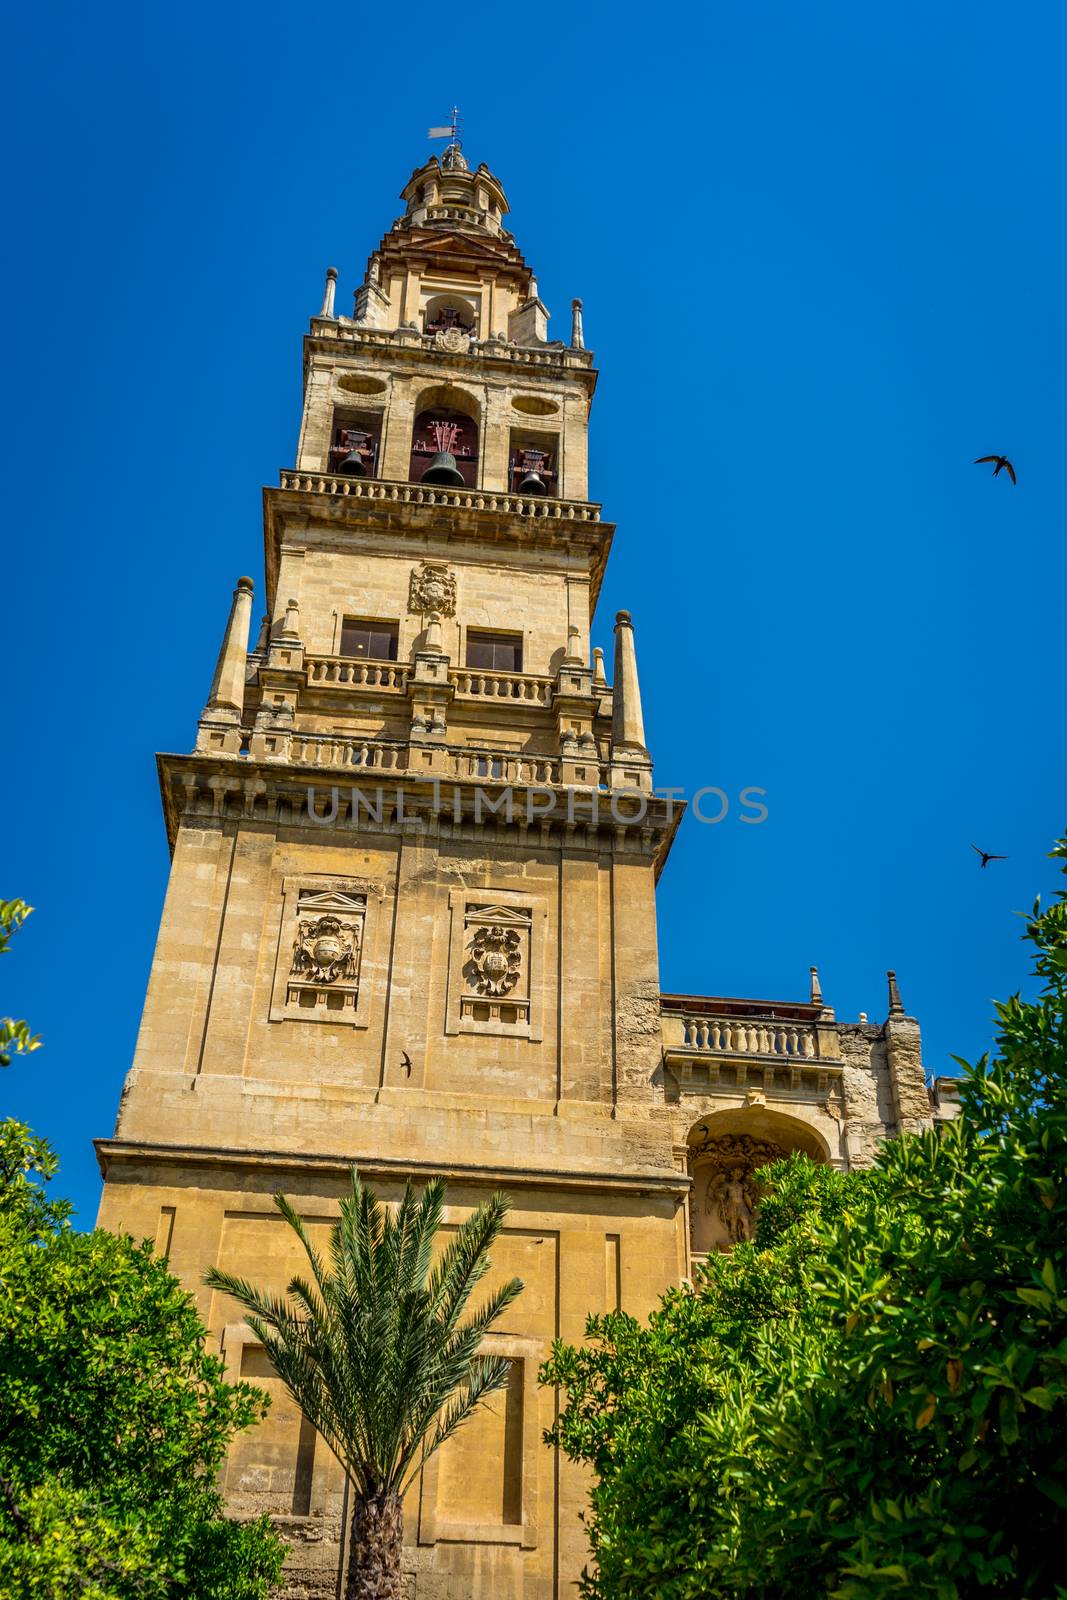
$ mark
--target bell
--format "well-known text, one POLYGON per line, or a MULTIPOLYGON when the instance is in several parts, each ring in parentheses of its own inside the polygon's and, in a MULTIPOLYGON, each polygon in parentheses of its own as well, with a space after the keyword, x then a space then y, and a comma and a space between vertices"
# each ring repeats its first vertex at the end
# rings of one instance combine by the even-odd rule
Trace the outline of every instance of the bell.
POLYGON ((363 477, 367 475, 366 465, 358 447, 354 445, 338 464, 337 470, 339 474, 355 477, 363 477))
POLYGON ((427 469, 420 480, 424 483, 452 487, 465 487, 465 481, 458 469, 455 458, 451 451, 439 450, 433 456, 427 469))
POLYGON ((546 484, 536 468, 531 468, 519 483, 517 492, 522 495, 545 495, 549 492, 546 484))

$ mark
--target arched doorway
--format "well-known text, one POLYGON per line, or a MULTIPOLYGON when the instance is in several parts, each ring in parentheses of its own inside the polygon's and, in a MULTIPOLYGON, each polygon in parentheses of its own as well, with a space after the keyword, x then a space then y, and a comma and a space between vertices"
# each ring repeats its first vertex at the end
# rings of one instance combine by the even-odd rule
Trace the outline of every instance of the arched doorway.
POLYGON ((694 1124, 687 1137, 687 1168, 693 1180, 690 1196, 690 1241, 694 1258, 731 1250, 736 1243, 754 1237, 759 1191, 754 1175, 758 1170, 799 1150, 815 1161, 826 1162, 830 1154, 822 1138, 813 1128, 793 1117, 760 1106, 711 1114, 694 1124))

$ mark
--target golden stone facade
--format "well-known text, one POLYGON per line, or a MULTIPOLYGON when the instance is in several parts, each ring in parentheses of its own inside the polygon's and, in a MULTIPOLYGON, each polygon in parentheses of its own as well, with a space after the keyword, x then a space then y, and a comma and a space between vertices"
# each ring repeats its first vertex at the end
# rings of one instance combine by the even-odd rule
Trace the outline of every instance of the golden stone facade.
POLYGON ((235 1513, 269 1510, 292 1541, 288 1595, 334 1596, 346 1489, 340 1468, 283 1392, 233 1303, 201 1286, 211 1263, 281 1290, 298 1263, 270 1196, 284 1188, 317 1232, 327 1231, 350 1163, 387 1198, 409 1177, 446 1176, 453 1223, 497 1187, 514 1202, 493 1270, 527 1287, 488 1342, 514 1360, 511 1385, 433 1460, 406 1506, 406 1565, 413 1600, 545 1600, 570 1591, 585 1560, 582 1477, 541 1443, 557 1401, 535 1378, 552 1338, 580 1339, 587 1313, 621 1307, 642 1317, 702 1252, 727 1247, 751 1228, 753 1168, 794 1147, 843 1168, 868 1162, 879 1139, 932 1117, 917 1029, 892 984, 886 1023, 838 1025, 813 979, 809 1001, 789 1004, 660 993, 654 892, 681 810, 653 792, 630 616, 616 620, 613 687, 589 631, 614 529, 587 498, 587 425, 596 377, 575 301, 569 343, 551 341, 535 280, 502 222, 508 206, 498 181, 453 146, 416 172, 403 192, 406 210, 371 257, 351 318, 335 314, 336 271, 304 343, 304 410, 295 466, 264 492, 267 610, 251 653, 252 582, 239 580, 194 753, 158 758, 173 865, 140 1034, 113 1138, 100 1142, 103 1226, 153 1238, 193 1294, 232 1371, 255 1377, 275 1398, 268 1421, 237 1441, 224 1484, 235 1513))

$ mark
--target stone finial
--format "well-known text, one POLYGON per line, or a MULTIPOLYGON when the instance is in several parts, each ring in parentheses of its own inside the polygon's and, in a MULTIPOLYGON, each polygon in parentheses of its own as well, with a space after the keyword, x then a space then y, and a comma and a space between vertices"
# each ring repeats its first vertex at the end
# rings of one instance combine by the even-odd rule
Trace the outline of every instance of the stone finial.
POLYGON ((889 970, 887 974, 889 1002, 889 1015, 904 1015, 904 1009, 895 971, 889 970))
POLYGON ((810 1003, 815 1004, 822 1005, 823 1001, 822 991, 817 968, 814 966, 810 966, 810 1003))
POLYGON ((334 311, 335 291, 338 278, 338 270, 332 266, 327 269, 322 305, 319 315, 323 318, 334 318, 334 311))
POLYGON ((238 580, 233 594, 229 616, 212 683, 207 704, 208 711, 224 710, 239 714, 243 711, 249 633, 254 587, 251 578, 242 575, 238 580))
POLYGON ((582 320, 583 304, 582 299, 576 298, 572 300, 572 326, 571 347, 575 349, 584 349, 583 318, 582 320))
POLYGON ((527 295, 526 297, 527 301, 534 301, 539 299, 538 283, 536 277, 531 276, 527 295))
POLYGON ((569 664, 587 665, 587 661, 582 648, 582 636, 581 631, 576 625, 572 624, 568 628, 568 636, 565 657, 565 661, 569 664))
POLYGON ((270 625, 270 617, 268 613, 264 613, 261 622, 260 629, 255 648, 255 654, 266 654, 269 645, 270 625))
POLYGON ((289 640, 300 641, 300 623, 299 606, 296 598, 290 598, 287 602, 280 637, 289 640))
POLYGON ((858 1019, 860 1024, 868 1024, 868 1012, 860 1011, 858 1019))
POLYGON ((632 620, 629 611, 619 611, 616 616, 612 742, 613 748, 628 748, 645 752, 645 741, 632 620))
POLYGON ((604 652, 600 646, 594 648, 593 652, 594 668, 594 683, 606 685, 607 681, 606 676, 604 660, 604 652))

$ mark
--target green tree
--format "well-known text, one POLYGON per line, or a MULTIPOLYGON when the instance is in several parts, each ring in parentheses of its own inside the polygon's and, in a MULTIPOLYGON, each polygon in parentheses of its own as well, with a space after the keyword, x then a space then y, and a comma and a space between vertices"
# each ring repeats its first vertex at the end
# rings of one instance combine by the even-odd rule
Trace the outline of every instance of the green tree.
MULTIPOLYGON (((756 1243, 712 1264, 697 1293, 670 1295, 647 1328, 591 1323, 592 1351, 557 1348, 542 1375, 567 1391, 557 1436, 569 1453, 595 1468, 591 1529, 598 1570, 584 1581, 587 1596, 697 1600, 697 1596, 853 1600, 903 1594, 947 1599, 1067 1597, 1067 898, 1061 891, 1047 910, 1035 905, 1025 933, 1036 949, 1037 999, 999 1004, 996 1053, 963 1070, 960 1119, 943 1130, 890 1141, 869 1175, 807 1183, 795 1162, 768 1169, 774 1191, 762 1207, 756 1243)), ((1067 861, 1067 840, 1052 853, 1067 861)))
MULTIPOLYGON (((205 1353, 206 1332, 189 1297, 149 1247, 104 1232, 78 1233, 69 1227, 70 1204, 48 1198, 45 1187, 57 1168, 49 1144, 12 1119, 0 1123, 0 1595, 21 1600, 263 1600, 280 1571, 285 1548, 265 1521, 243 1525, 224 1519, 214 1479, 231 1436, 263 1415, 268 1398, 250 1385, 225 1383, 221 1362, 205 1353)), ((4 919, 5 936, 22 919, 4 919)))
POLYGON ((213 1268, 205 1281, 232 1296, 248 1311, 247 1320, 291 1394, 347 1470, 354 1489, 346 1600, 400 1600, 404 1492, 424 1463, 488 1396, 506 1385, 510 1363, 504 1358, 477 1354, 486 1332, 523 1288, 519 1279, 508 1280, 462 1322, 470 1297, 490 1265, 489 1253, 509 1206, 500 1193, 478 1208, 458 1229, 435 1261, 435 1243, 441 1224, 445 1193, 442 1181, 430 1181, 419 1196, 409 1182, 395 1213, 382 1206, 353 1171, 326 1259, 316 1251, 298 1214, 282 1194, 275 1197, 278 1209, 299 1238, 308 1259, 312 1278, 293 1277, 284 1298, 270 1295, 229 1274, 213 1268))
MULTIPOLYGON (((4 1017, 0 1021, 0 1067, 8 1067, 14 1057, 27 1054, 39 1048, 40 1040, 31 1034, 27 1022, 4 1017)), ((34 909, 21 900, 0 900, 0 955, 7 952, 13 935, 34 909)))

